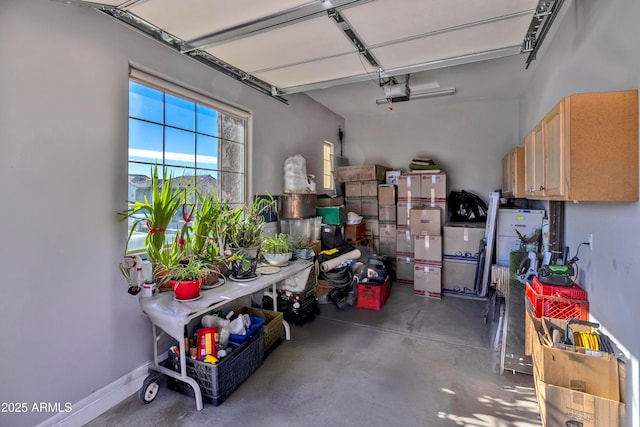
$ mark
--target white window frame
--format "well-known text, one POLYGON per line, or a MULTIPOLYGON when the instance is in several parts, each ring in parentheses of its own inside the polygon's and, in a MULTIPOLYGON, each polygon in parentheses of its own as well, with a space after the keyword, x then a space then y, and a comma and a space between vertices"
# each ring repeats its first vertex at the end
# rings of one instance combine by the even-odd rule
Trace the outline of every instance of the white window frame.
MULTIPOLYGON (((252 193, 251 177, 252 153, 251 147, 252 126, 253 122, 251 112, 247 110, 220 101, 191 88, 188 88, 184 85, 169 81, 164 78, 160 78, 132 66, 129 73, 129 80, 175 96, 189 101, 209 107, 221 113, 241 119, 245 121, 243 147, 243 180, 242 184, 243 188, 243 194, 240 199, 231 201, 234 206, 241 203, 246 203, 252 193)), ((218 180, 223 172, 221 164, 217 166, 218 180)), ((135 248, 130 251, 135 254, 140 250, 135 248)), ((130 157, 128 155, 127 163, 128 165, 130 157)), ((164 162, 158 164, 163 166, 164 162)))
POLYGON ((325 140, 323 143, 323 189, 331 191, 335 190, 335 184, 333 175, 334 169, 334 158, 335 156, 334 151, 335 145, 331 142, 325 140))

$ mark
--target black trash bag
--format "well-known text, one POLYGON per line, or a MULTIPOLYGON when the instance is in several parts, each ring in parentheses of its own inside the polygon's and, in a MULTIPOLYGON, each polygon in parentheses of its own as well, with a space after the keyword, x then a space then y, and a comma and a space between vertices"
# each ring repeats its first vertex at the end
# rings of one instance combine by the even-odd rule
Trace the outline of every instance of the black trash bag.
POLYGON ((448 202, 448 207, 451 222, 486 222, 488 209, 487 205, 480 197, 475 194, 463 190, 461 191, 450 191, 448 202))

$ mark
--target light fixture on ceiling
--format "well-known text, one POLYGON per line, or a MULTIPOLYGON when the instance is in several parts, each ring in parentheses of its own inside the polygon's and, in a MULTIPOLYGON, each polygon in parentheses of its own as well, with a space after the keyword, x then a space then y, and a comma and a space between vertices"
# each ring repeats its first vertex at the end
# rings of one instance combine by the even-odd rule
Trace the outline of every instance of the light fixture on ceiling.
MULTIPOLYGON (((419 99, 453 95, 456 93, 456 88, 445 88, 447 89, 442 89, 423 91, 411 92, 407 99, 401 101, 409 101, 419 99)), ((376 102, 377 105, 386 105, 392 102, 399 102, 392 98, 385 98, 381 99, 377 99, 376 102)))

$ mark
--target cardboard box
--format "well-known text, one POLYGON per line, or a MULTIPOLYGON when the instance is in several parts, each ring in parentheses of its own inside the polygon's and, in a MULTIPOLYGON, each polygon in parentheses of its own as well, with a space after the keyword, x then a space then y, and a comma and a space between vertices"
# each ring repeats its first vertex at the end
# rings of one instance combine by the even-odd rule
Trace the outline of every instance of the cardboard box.
POLYGON ((346 202, 346 207, 348 212, 353 212, 359 214, 357 215, 362 215, 362 199, 360 198, 348 198, 346 202))
POLYGON ((386 179, 385 183, 388 185, 393 185, 397 186, 398 184, 398 180, 401 174, 401 171, 397 170, 388 170, 390 171, 386 171, 386 179))
POLYGON ((375 238, 375 237, 379 237, 379 221, 375 219, 366 219, 366 235, 375 238))
POLYGON ((446 178, 446 174, 442 173, 436 174, 420 174, 421 181, 420 188, 420 197, 431 203, 444 202, 446 203, 447 199, 446 178))
POLYGON ((415 263, 437 267, 442 267, 442 236, 423 236, 413 236, 414 240, 414 255, 415 263))
POLYGON ((442 288, 449 291, 467 293, 473 293, 475 286, 475 281, 477 265, 477 261, 472 261, 452 260, 447 258, 443 258, 442 277, 442 288))
POLYGON ((397 225, 401 228, 409 228, 410 222, 410 213, 411 209, 416 208, 420 208, 424 206, 418 201, 414 201, 410 202, 406 201, 398 201, 397 208, 397 225))
POLYGON ((359 224, 345 224, 345 232, 344 239, 346 244, 352 244, 361 239, 364 238, 366 225, 364 222, 359 224))
POLYGON ((441 299, 442 295, 441 284, 441 268, 422 264, 414 263, 414 295, 431 298, 441 299))
MULTIPOLYGON (((539 379, 544 383, 568 389, 577 389, 587 394, 615 401, 620 401, 620 388, 618 364, 616 356, 602 352, 600 356, 591 355, 580 352, 580 348, 566 347, 571 350, 552 347, 543 342, 546 333, 542 325, 543 321, 564 331, 566 327, 566 320, 549 318, 538 319, 531 316, 531 313, 527 313, 528 319, 534 326, 534 336, 532 354, 534 369, 538 371, 539 379), (575 349, 579 351, 570 351, 575 349)), ((571 328, 575 331, 591 331, 591 328, 577 324, 572 324, 571 328)), ((548 342, 552 342, 552 338, 548 337, 548 342)))
POLYGON ((378 253, 383 256, 386 256, 390 258, 396 258, 397 254, 395 235, 393 239, 387 239, 380 237, 378 241, 379 248, 378 249, 378 253))
POLYGON ((414 241, 413 237, 408 229, 401 228, 397 228, 396 237, 396 247, 397 255, 401 256, 409 257, 414 258, 414 241))
MULTIPOLYGON (((625 408, 623 395, 620 391, 620 386, 625 387, 626 382, 624 372, 615 358, 608 355, 604 358, 551 347, 543 342, 546 332, 542 326, 543 319, 560 328, 566 327, 566 320, 545 318, 537 320, 532 316, 530 306, 526 315, 527 330, 526 343, 531 344, 534 363, 534 382, 542 421, 545 426, 580 426, 585 427, 624 426, 625 408)), ((577 324, 571 327, 575 330, 590 329, 577 324)))
POLYGON ((440 216, 441 220, 441 224, 446 224, 448 221, 448 215, 447 204, 443 202, 430 203, 424 199, 420 199, 420 203, 423 207, 438 208, 440 209, 441 214, 440 216))
POLYGON ((605 427, 625 427, 625 404, 623 403, 599 397, 578 391, 549 384, 541 381, 538 373, 534 368, 534 380, 542 424, 549 427, 556 426, 605 427))
POLYGON ((397 218, 397 205, 379 205, 378 210, 378 218, 381 223, 391 223, 396 224, 397 218))
POLYGON ((413 285, 414 281, 414 261, 412 257, 397 256, 396 261, 396 282, 400 283, 409 284, 413 285))
POLYGON ((383 182, 386 178, 386 171, 391 170, 391 168, 386 166, 374 164, 373 165, 351 166, 341 166, 337 168, 336 175, 336 181, 340 182, 363 181, 374 181, 383 182))
POLYGON ((441 210, 438 208, 413 208, 410 210, 409 225, 410 231, 412 235, 441 235, 441 210))
POLYGON ((363 197, 361 201, 362 205, 362 211, 361 215, 367 217, 371 217, 378 218, 378 199, 370 197, 363 197))
POLYGON ((334 196, 332 197, 317 197, 317 202, 316 207, 320 207, 341 206, 344 205, 344 198, 340 196, 334 196))
POLYGON ((362 197, 372 197, 377 198, 378 196, 378 185, 379 185, 378 181, 364 181, 360 184, 362 184, 361 193, 362 193, 362 197))
POLYGON ((418 200, 421 196, 421 182, 420 175, 401 175, 398 179, 398 189, 397 187, 398 195, 398 200, 407 201, 418 200))
POLYGON ((471 224, 459 225, 445 225, 443 228, 443 257, 449 259, 453 259, 477 262, 479 254, 479 247, 480 241, 484 238, 485 228, 484 223, 475 225, 471 224))
POLYGON ((360 198, 362 195, 362 183, 359 181, 356 181, 352 182, 346 182, 345 185, 345 195, 348 199, 354 197, 360 198))
POLYGON ((378 198, 380 206, 387 205, 396 205, 396 188, 394 185, 380 184, 378 187, 378 198))

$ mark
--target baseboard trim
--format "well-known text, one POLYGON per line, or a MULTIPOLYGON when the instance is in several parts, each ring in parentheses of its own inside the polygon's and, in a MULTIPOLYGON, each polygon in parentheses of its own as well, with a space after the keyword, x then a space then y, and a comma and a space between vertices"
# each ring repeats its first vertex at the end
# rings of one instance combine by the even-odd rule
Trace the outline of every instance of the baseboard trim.
POLYGON ((134 370, 72 405, 72 411, 68 413, 59 413, 40 424, 36 427, 70 426, 68 427, 83 425, 94 419, 130 396, 141 388, 144 380, 149 372, 150 361, 134 369, 134 370))

